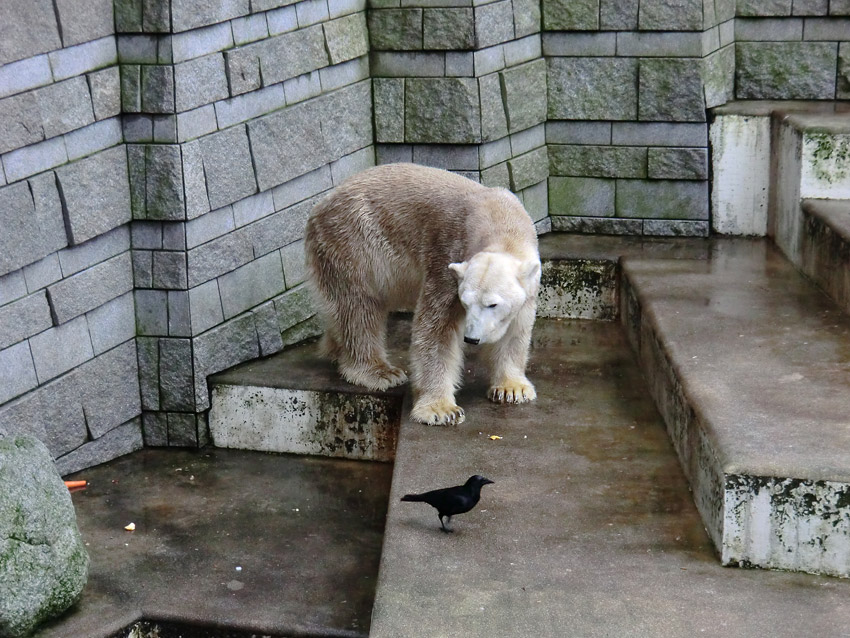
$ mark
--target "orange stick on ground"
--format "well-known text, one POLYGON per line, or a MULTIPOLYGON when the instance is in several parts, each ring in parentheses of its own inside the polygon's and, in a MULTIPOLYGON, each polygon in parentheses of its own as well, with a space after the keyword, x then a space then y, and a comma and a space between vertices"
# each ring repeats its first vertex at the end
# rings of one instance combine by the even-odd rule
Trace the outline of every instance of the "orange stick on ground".
POLYGON ((69 489, 79 488, 87 486, 87 481, 83 480, 77 481, 64 481, 65 486, 69 489))

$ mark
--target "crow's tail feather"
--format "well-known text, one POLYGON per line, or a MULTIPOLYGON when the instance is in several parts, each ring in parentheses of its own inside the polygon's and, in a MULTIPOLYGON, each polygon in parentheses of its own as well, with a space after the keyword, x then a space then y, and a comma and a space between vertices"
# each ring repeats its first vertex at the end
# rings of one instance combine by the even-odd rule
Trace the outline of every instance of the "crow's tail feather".
POLYGON ((403 496, 400 500, 403 501, 415 502, 419 502, 423 501, 422 495, 416 494, 408 494, 403 496))

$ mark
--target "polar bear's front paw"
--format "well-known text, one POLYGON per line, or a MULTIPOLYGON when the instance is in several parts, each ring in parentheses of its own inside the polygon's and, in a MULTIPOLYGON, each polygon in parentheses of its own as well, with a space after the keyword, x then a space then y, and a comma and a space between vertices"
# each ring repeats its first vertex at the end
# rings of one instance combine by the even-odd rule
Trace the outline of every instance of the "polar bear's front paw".
POLYGON ((411 411, 411 418, 416 421, 431 425, 457 425, 463 423, 465 419, 465 414, 464 410, 450 399, 440 399, 436 400, 418 400, 411 411))
POLYGON ((500 384, 491 386, 488 391, 488 398, 492 401, 498 403, 507 403, 516 404, 528 402, 536 399, 536 392, 533 385, 526 379, 520 380, 508 380, 500 384))
POLYGON ((402 384, 406 382, 408 377, 403 369, 387 364, 379 364, 368 367, 341 367, 340 372, 344 379, 352 384, 362 386, 374 391, 383 391, 402 384))

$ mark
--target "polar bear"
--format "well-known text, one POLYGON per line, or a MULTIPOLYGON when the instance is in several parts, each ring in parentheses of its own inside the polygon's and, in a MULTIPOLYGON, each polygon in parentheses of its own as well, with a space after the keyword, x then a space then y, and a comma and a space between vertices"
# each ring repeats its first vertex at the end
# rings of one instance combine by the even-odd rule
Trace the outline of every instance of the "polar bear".
POLYGON ((308 274, 326 327, 321 346, 324 355, 336 361, 345 380, 372 390, 383 390, 407 381, 405 372, 386 361, 385 340, 388 311, 414 308, 410 357, 414 403, 410 417, 417 421, 432 424, 463 423, 465 416, 453 397, 461 382, 462 341, 487 347, 492 368, 488 397, 495 402, 522 403, 536 398, 535 388, 525 375, 541 271, 536 232, 531 219, 516 196, 508 190, 486 187, 449 171, 412 164, 388 164, 370 168, 347 179, 313 207, 306 226, 305 247, 308 274))

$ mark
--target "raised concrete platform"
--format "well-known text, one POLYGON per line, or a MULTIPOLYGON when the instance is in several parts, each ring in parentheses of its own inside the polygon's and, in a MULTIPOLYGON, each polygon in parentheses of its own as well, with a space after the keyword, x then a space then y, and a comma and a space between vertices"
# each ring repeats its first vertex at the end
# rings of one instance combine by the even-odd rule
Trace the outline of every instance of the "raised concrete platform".
POLYGON ((850 576, 850 336, 850 319, 766 241, 731 240, 715 242, 708 261, 623 260, 623 321, 694 492, 694 498, 725 565, 748 565, 850 576))
POLYGON ((392 467, 388 464, 211 449, 201 451, 146 449, 72 476, 90 481, 88 489, 71 494, 81 532, 91 558, 89 579, 80 602, 63 617, 39 631, 34 638, 229 638, 314 636, 365 637, 368 633, 392 467), (137 525, 133 533, 122 529, 131 521, 137 525), (130 630, 139 620, 149 620, 136 630, 130 630))

